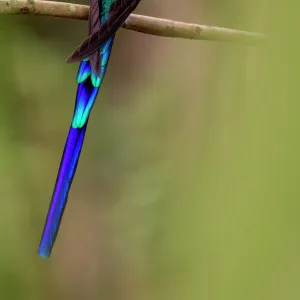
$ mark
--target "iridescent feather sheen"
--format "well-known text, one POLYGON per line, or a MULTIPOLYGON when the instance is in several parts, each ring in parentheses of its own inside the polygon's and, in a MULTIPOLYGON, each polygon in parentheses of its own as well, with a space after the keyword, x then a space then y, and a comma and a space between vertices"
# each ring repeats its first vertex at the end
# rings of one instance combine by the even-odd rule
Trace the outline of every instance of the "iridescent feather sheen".
MULTIPOLYGON (((38 254, 42 257, 49 257, 57 235, 61 221, 67 201, 68 195, 77 166, 83 143, 88 122, 89 117, 103 79, 104 78, 114 39, 113 34, 100 49, 96 54, 82 60, 80 64, 77 76, 77 81, 78 85, 74 112, 72 121, 62 157, 51 202, 39 247, 38 254)), ((104 0, 99 2, 96 0, 91 0, 91 12, 89 20, 89 35, 97 30, 102 22, 108 18, 108 14, 109 8, 113 1, 104 0), (97 9, 98 13, 94 11, 97 9), (101 17, 99 21, 99 14, 101 17)))
POLYGON ((67 59, 67 62, 73 62, 80 61, 88 57, 89 57, 108 41, 108 40, 120 27, 126 20, 130 14, 137 6, 141 0, 117 0, 113 1, 107 1, 105 2, 107 3, 102 5, 108 10, 108 17, 103 20, 100 25, 99 28, 91 33, 88 38, 83 41, 73 52, 67 59), (109 6, 108 2, 110 2, 109 6))

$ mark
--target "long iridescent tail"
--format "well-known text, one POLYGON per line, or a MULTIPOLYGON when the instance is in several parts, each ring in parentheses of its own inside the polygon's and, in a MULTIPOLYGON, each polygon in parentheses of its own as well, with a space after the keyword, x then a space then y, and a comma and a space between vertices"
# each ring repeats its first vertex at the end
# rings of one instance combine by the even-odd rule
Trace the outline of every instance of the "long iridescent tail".
POLYGON ((77 166, 85 135, 87 123, 81 128, 73 128, 71 125, 65 146, 54 190, 43 233, 38 252, 41 257, 49 257, 52 248, 56 238, 63 214, 67 201, 68 195, 72 182, 77 166))
POLYGON ((101 49, 99 54, 101 59, 101 68, 100 77, 96 76, 88 59, 86 59, 80 63, 77 79, 78 85, 75 108, 72 122, 66 142, 59 169, 53 194, 39 247, 38 252, 39 256, 44 257, 49 257, 56 238, 67 201, 68 195, 76 170, 84 140, 86 130, 90 113, 98 93, 101 84, 104 77, 110 54, 114 38, 113 36, 101 49))

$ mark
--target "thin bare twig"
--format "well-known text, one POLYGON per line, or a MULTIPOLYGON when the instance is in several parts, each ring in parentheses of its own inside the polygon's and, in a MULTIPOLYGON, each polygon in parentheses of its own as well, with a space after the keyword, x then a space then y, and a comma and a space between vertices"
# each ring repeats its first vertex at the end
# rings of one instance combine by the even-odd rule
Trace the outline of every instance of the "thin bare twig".
MULTIPOLYGON (((131 14, 130 16, 123 25, 124 28, 148 34, 165 37, 183 38, 188 39, 200 40, 221 41, 232 42, 249 45, 253 45, 263 41, 267 38, 263 34, 219 27, 187 23, 141 15, 131 14)), ((89 6, 62 2, 25 0, 0 0, 0 14, 20 14, 39 15, 84 20, 88 20, 89 6)))

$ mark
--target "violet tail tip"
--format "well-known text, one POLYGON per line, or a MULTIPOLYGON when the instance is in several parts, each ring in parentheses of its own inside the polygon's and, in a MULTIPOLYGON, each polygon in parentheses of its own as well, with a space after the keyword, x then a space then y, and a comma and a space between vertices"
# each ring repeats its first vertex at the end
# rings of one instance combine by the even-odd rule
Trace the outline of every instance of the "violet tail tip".
POLYGON ((49 258, 50 254, 49 252, 45 251, 44 250, 39 248, 38 251, 38 256, 44 259, 45 259, 49 258))

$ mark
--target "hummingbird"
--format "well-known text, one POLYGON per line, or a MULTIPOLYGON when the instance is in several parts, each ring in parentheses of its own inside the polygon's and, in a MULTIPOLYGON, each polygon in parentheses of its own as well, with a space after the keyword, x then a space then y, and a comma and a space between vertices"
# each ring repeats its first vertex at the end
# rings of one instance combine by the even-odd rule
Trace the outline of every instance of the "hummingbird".
POLYGON ((88 37, 72 54, 67 60, 67 62, 73 62, 80 61, 79 67, 76 80, 78 85, 73 116, 60 164, 53 193, 38 250, 38 256, 45 258, 49 257, 58 233, 63 214, 66 206, 69 192, 76 170, 84 140, 89 117, 101 85, 106 72, 116 32, 125 21, 130 14, 139 4, 140 0, 90 0, 90 8, 88 22, 88 37))

